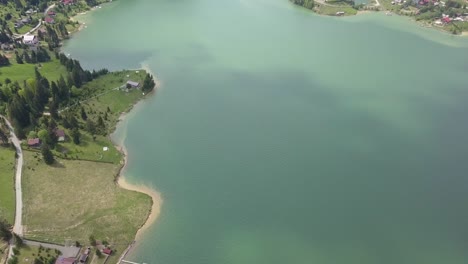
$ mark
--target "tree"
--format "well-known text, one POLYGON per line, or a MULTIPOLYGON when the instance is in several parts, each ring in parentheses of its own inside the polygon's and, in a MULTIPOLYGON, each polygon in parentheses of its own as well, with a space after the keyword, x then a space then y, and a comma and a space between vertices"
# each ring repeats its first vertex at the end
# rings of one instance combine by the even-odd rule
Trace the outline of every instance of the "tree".
POLYGON ((41 150, 42 155, 45 163, 48 165, 50 165, 54 163, 54 157, 47 143, 43 143, 41 150))
POLYGON ((145 79, 142 87, 142 91, 145 93, 147 93, 153 90, 155 86, 155 83, 153 77, 149 74, 147 73, 145 77, 145 79))
POLYGON ((17 63, 19 64, 23 64, 24 62, 22 58, 16 50, 15 52, 15 58, 17 63))
POLYGON ((2 239, 5 241, 9 241, 12 237, 12 235, 10 231, 11 226, 5 221, 7 220, 1 219, 0 220, 0 239, 2 239))
POLYGON ((55 131, 57 128, 56 124, 54 120, 50 120, 52 121, 50 122, 47 130, 48 135, 47 137, 48 141, 47 144, 53 149, 57 143, 58 142, 58 138, 55 132, 55 131))
POLYGON ((90 235, 89 238, 90 245, 95 246, 96 246, 97 242, 96 244, 96 240, 93 235, 90 235))
POLYGON ((81 115, 82 119, 86 121, 88 117, 87 118, 86 110, 85 112, 84 107, 81 107, 81 115))
POLYGON ((81 134, 78 129, 79 128, 74 128, 71 130, 71 134, 72 138, 74 144, 79 145, 80 143, 81 134))
POLYGON ((99 258, 103 257, 102 256, 102 254, 100 250, 98 249, 96 249, 96 256, 99 258))
POLYGON ((22 238, 18 235, 14 233, 13 234, 14 239, 15 247, 19 248, 23 246, 24 243, 22 238))
POLYGON ((96 126, 94 122, 90 119, 89 118, 86 122, 86 129, 89 133, 93 135, 96 134, 96 126))
POLYGON ((97 127, 101 133, 101 134, 106 135, 106 126, 101 116, 99 116, 97 122, 97 127))

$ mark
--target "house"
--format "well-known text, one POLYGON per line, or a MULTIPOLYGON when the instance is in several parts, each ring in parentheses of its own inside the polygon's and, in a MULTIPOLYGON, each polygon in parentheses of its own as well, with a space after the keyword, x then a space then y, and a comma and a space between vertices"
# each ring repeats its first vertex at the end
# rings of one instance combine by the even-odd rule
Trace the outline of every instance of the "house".
POLYGON ((82 254, 80 257, 79 262, 81 263, 85 263, 86 262, 88 258, 88 254, 82 254))
POLYGON ((72 5, 74 2, 74 0, 61 0, 62 4, 67 5, 72 5))
POLYGON ((28 35, 24 35, 23 39, 23 43, 29 45, 36 45, 38 42, 38 40, 36 36, 35 35, 31 35, 27 34, 28 35))
POLYGON ((76 262, 77 262, 75 258, 66 258, 62 256, 59 256, 55 262, 55 264, 76 264, 76 262))
POLYGON ((27 24, 31 22, 31 19, 29 18, 22 18, 20 21, 22 22, 20 23, 27 24))
POLYGON ((45 22, 49 24, 51 24, 55 23, 55 22, 54 18, 48 16, 48 17, 45 18, 45 22))
POLYGON ((34 10, 30 9, 25 12, 28 16, 29 15, 33 13, 33 11, 34 10))
POLYGON ((112 253, 112 250, 109 248, 104 248, 102 251, 102 253, 109 255, 113 254, 112 253))
POLYGON ((50 16, 56 16, 56 13, 53 11, 48 11, 47 15, 50 16))
POLYGON ((65 138, 66 136, 64 131, 59 129, 55 129, 55 134, 57 137, 59 142, 61 142, 65 141, 65 138))
POLYGON ((443 17, 442 20, 444 23, 450 23, 451 21, 450 17, 443 17))
POLYGON ((33 139, 28 139, 27 143, 29 147, 31 147, 36 148, 41 146, 41 140, 39 138, 35 138, 33 139))
POLYGON ((137 82, 131 81, 127 81, 127 88, 138 88, 140 84, 137 82))
POLYGON ((338 12, 336 12, 336 16, 343 16, 345 13, 346 12, 340 11, 338 12))
POLYGON ((0 45, 0 48, 3 50, 12 50, 14 49, 14 45, 10 44, 8 44, 4 43, 0 45))

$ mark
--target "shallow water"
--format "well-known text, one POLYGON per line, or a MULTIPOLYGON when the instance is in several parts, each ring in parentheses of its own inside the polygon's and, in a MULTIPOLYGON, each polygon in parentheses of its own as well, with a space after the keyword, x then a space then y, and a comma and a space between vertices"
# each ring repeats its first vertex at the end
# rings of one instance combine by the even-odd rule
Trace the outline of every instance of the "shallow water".
POLYGON ((119 69, 149 66, 163 84, 157 95, 146 100, 117 131, 128 147, 129 165, 125 173, 130 181, 150 185, 160 191, 164 199, 161 216, 129 258, 138 262, 167 264, 232 263, 415 264, 455 264, 468 263, 468 162, 468 103, 468 40, 418 26, 405 18, 373 14, 343 19, 317 16, 284 0, 217 1, 211 0, 176 1, 150 0, 120 0, 82 17, 89 26, 66 44, 65 51, 81 61, 85 67, 119 69))

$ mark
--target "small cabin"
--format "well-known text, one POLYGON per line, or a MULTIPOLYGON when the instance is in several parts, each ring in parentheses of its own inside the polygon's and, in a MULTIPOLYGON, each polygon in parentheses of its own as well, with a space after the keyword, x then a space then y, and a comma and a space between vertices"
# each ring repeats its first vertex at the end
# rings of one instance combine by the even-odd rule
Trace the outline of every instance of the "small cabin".
POLYGON ((36 148, 40 147, 41 145, 41 140, 38 138, 34 138, 32 139, 28 139, 27 143, 29 147, 36 148))
POLYGON ((113 254, 112 253, 112 250, 109 248, 104 248, 102 251, 102 253, 109 255, 113 254))
POLYGON ((55 135, 56 135, 59 142, 61 142, 65 141, 65 134, 64 130, 56 129, 55 131, 55 135))
POLYGON ((128 80, 130 81, 127 81, 126 86, 127 84, 127 88, 137 88, 141 85, 140 84, 139 82, 132 81, 128 80))

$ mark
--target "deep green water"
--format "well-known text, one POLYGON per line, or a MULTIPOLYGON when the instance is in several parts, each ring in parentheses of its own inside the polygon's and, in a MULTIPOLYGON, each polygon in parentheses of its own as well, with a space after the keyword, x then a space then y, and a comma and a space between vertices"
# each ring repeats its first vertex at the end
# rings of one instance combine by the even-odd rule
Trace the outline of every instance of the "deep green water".
POLYGON ((67 43, 65 50, 89 68, 107 67, 111 69, 133 68, 148 65, 163 84, 157 95, 144 101, 119 128, 116 136, 124 139, 130 155, 126 174, 131 182, 148 184, 160 191, 164 199, 161 218, 150 229, 129 259, 139 262, 167 264, 349 264, 467 264, 468 257, 468 40, 420 27, 404 18, 374 14, 342 19, 318 16, 292 5, 286 0, 243 0, 239 1, 191 0, 120 0, 82 18, 90 25, 67 43))

